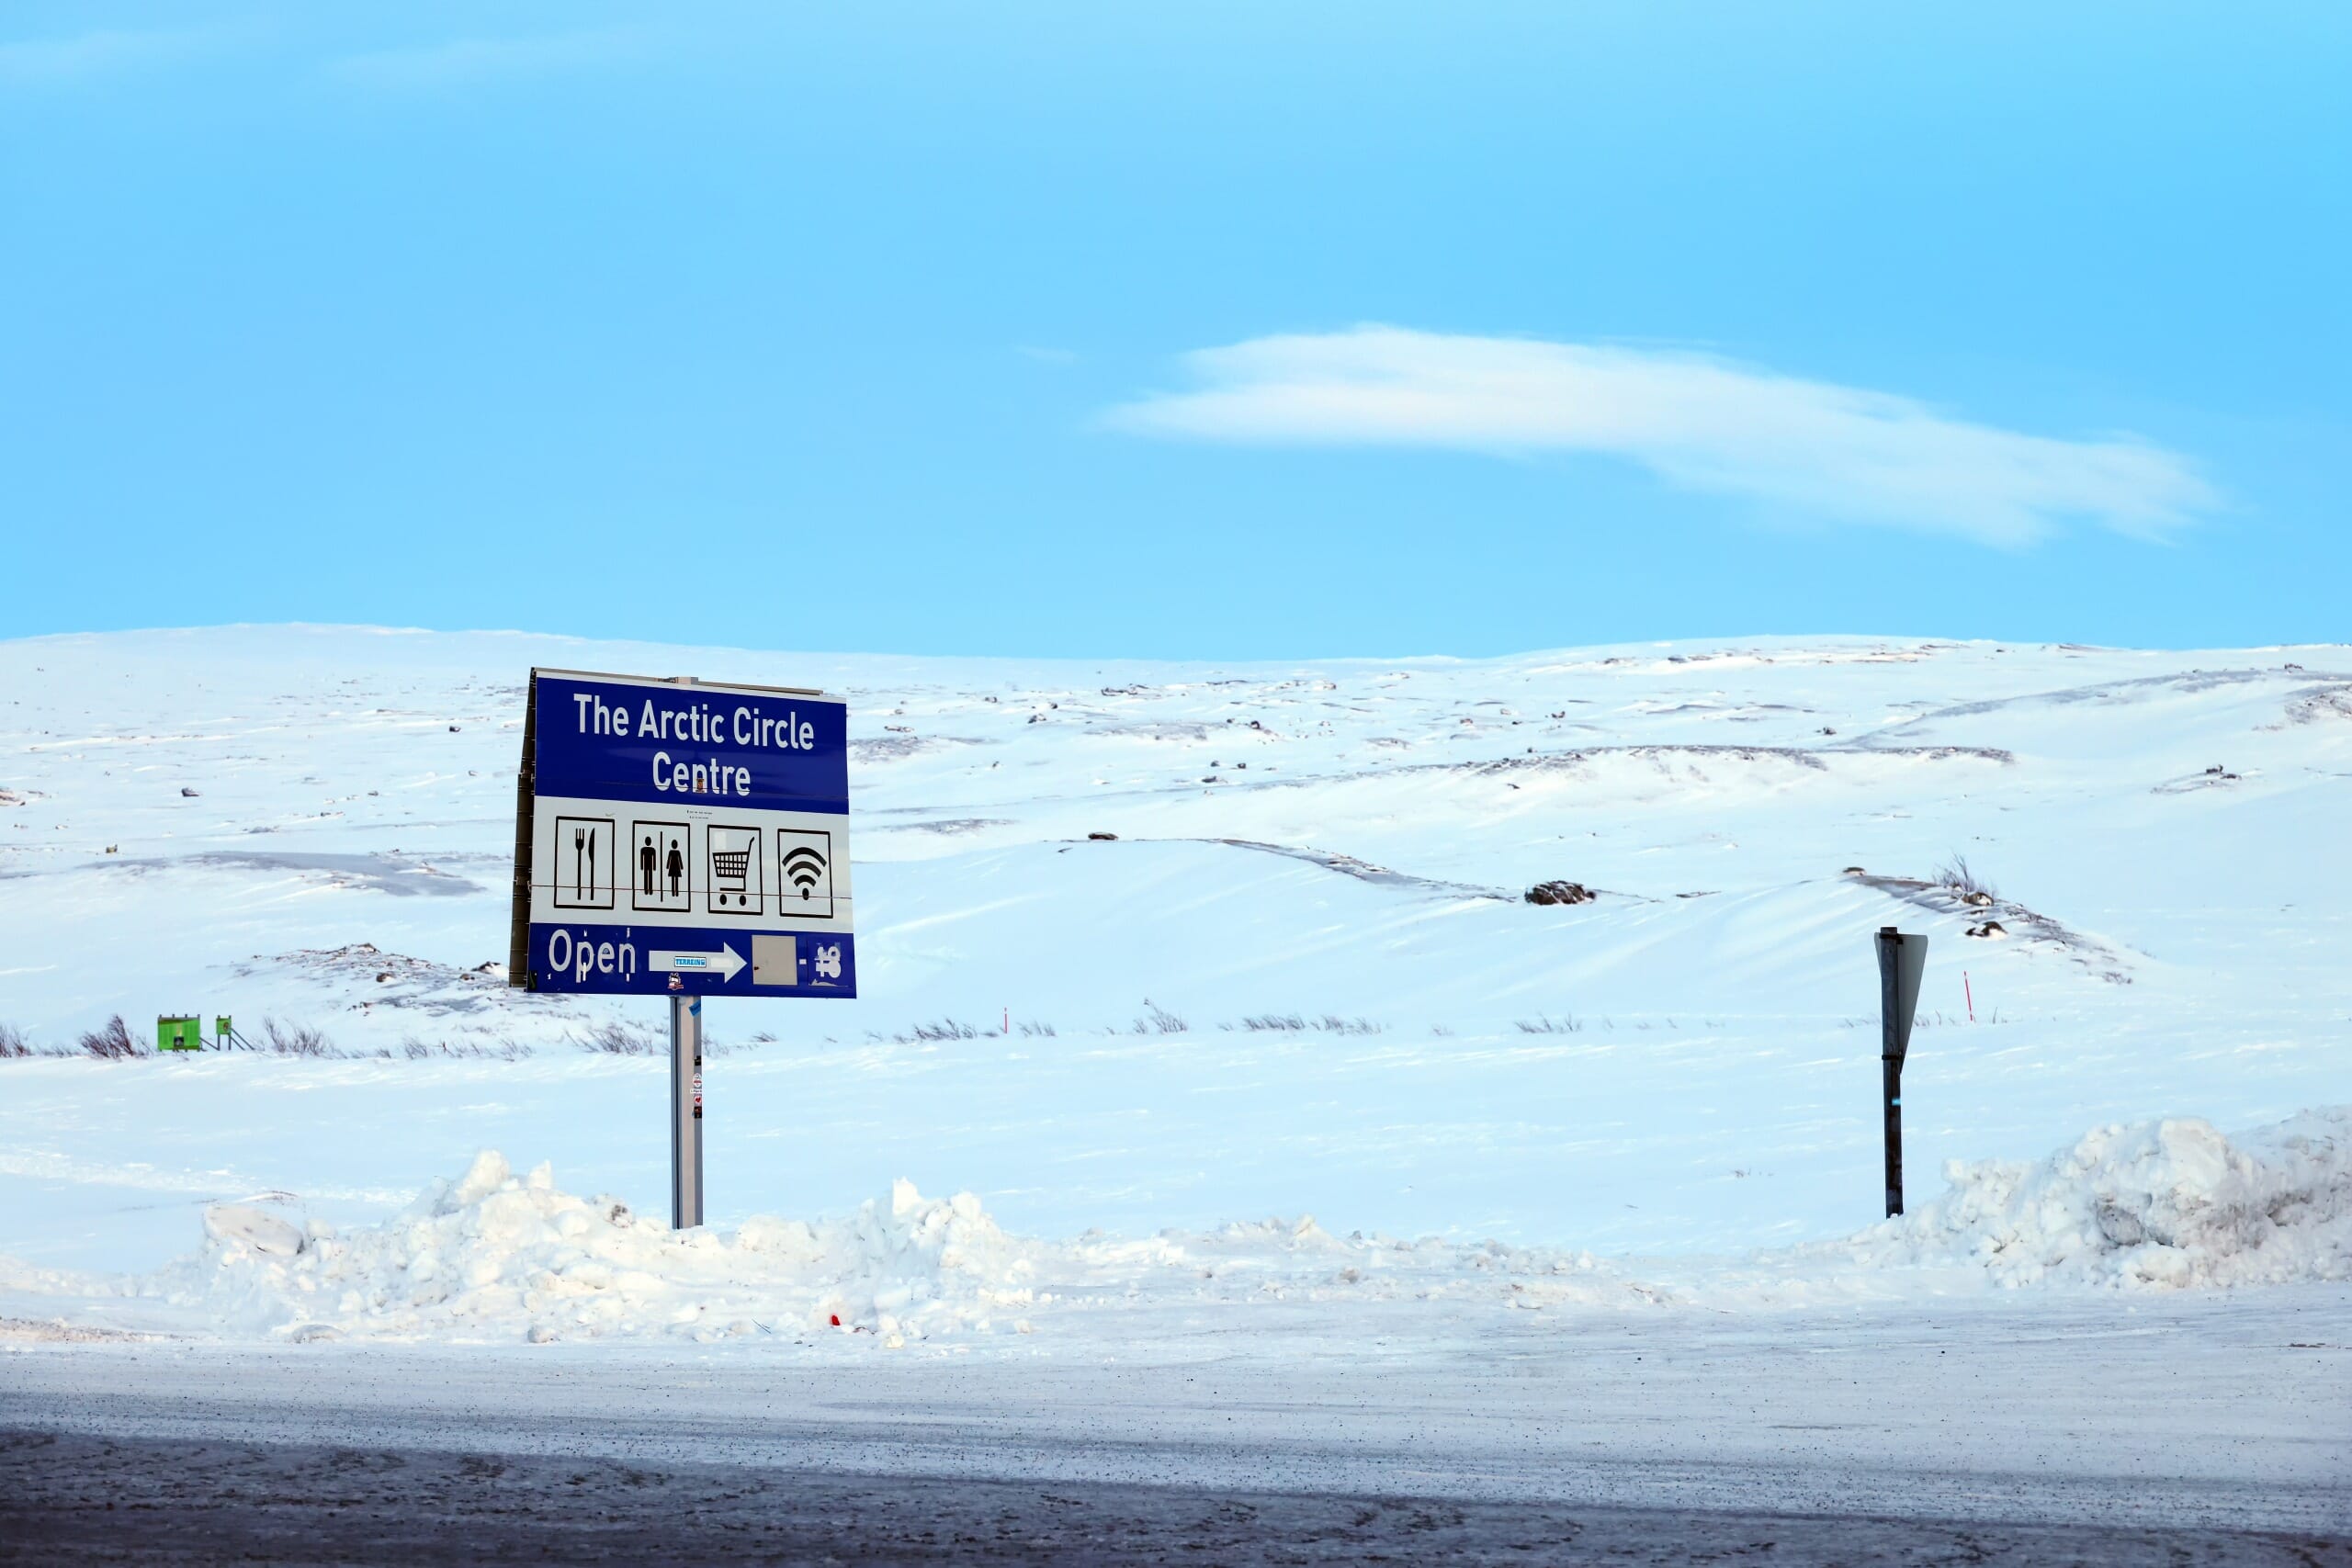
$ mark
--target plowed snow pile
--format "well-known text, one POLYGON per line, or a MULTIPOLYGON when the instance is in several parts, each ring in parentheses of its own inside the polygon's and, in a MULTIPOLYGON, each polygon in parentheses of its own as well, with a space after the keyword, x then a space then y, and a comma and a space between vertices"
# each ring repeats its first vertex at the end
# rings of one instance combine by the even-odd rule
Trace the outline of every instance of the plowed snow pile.
POLYGON ((385 1224, 341 1234, 317 1224, 303 1231, 257 1208, 220 1205, 209 1212, 204 1252, 156 1278, 151 1288, 175 1301, 201 1303, 229 1325, 315 1336, 324 1332, 436 1337, 684 1335, 706 1338, 844 1325, 892 1337, 989 1327, 998 1311, 1028 1303, 1041 1246, 1005 1237, 972 1196, 930 1201, 901 1181, 886 1202, 869 1202, 845 1220, 817 1224, 754 1218, 734 1233, 675 1233, 610 1198, 585 1199, 559 1190, 546 1164, 518 1178, 497 1152, 483 1152, 459 1179, 443 1184, 385 1224))
POLYGON ((1790 1299, 1752 1290, 1759 1269, 1781 1284, 1936 1293, 1950 1288, 1954 1267, 1981 1286, 2233 1286, 2352 1278, 2352 1106, 2316 1111, 2233 1141, 2201 1120, 2173 1120, 2099 1129, 2041 1162, 1952 1165, 1948 1193, 1918 1213, 1838 1242, 1769 1252, 1670 1290, 1644 1285, 1589 1254, 1481 1243, 1330 1235, 1311 1220, 1262 1222, 1132 1242, 1093 1233, 1064 1244, 1006 1235, 970 1194, 926 1200, 907 1181, 840 1221, 752 1220, 734 1232, 675 1233, 610 1198, 584 1199, 559 1190, 547 1165, 518 1177, 492 1152, 383 1225, 339 1233, 241 1204, 212 1207, 201 1252, 122 1290, 233 1334, 478 1340, 872 1334, 882 1345, 1068 1325, 1075 1313, 1288 1301, 1344 1316, 1348 1304, 1426 1301, 1478 1308, 1617 1307, 1790 1299))
POLYGON ((1951 1162, 1945 1169, 1949 1191, 1918 1213, 1871 1229, 1846 1243, 1798 1249, 1800 1255, 1845 1256, 1880 1267, 1962 1262, 1981 1264, 1993 1282, 2010 1287, 2053 1281, 2133 1287, 2231 1286, 2352 1278, 2352 1106, 2315 1111, 2233 1141, 2203 1119, 2174 1119, 2096 1129, 2072 1146, 2038 1162, 1951 1162))
POLYGON ((1487 1300, 1524 1307, 1647 1302, 1655 1293, 1622 1280, 1589 1255, 1477 1244, 1332 1236, 1309 1219, 1231 1224, 1215 1232, 1129 1240, 1092 1234, 1064 1244, 1007 1236, 970 1194, 927 1200, 905 1180, 842 1221, 752 1220, 731 1234, 708 1229, 682 1235, 610 1198, 584 1199, 559 1190, 547 1165, 517 1177, 498 1153, 483 1152, 461 1179, 442 1184, 387 1224, 341 1234, 322 1224, 302 1227, 247 1204, 208 1210, 204 1249, 157 1274, 125 1280, 125 1291, 235 1333, 445 1339, 763 1336, 868 1332, 885 1343, 1032 1329, 1031 1316, 1143 1305, 1261 1300, 1487 1300))

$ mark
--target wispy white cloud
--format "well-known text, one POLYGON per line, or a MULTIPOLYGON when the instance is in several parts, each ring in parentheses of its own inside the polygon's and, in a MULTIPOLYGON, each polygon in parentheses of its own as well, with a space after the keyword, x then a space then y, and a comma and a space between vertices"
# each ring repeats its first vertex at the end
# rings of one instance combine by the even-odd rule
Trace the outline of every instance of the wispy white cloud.
POLYGON ((202 41, 198 34, 166 31, 96 30, 62 38, 0 42, 0 83, 22 85, 58 85, 80 83, 169 61, 190 52, 202 41))
POLYGON ((627 32, 594 31, 505 38, 464 39, 346 55, 327 63, 326 74, 342 83, 384 90, 438 90, 490 81, 543 76, 615 65, 641 51, 642 40, 627 32))
POLYGON ((1907 397, 1793 378, 1702 355, 1632 347, 1443 334, 1370 325, 1337 333, 1269 336, 1182 356, 1196 389, 1153 395, 1107 412, 1105 423, 1131 433, 1233 443, 1411 446, 1510 455, 1561 450, 1618 456, 1680 487, 1758 500, 1808 515, 1910 527, 2012 547, 2036 539, 2064 520, 2085 520, 2132 536, 2157 536, 2188 524, 2220 499, 2184 457, 2126 436, 2069 441, 1951 419, 1907 397))

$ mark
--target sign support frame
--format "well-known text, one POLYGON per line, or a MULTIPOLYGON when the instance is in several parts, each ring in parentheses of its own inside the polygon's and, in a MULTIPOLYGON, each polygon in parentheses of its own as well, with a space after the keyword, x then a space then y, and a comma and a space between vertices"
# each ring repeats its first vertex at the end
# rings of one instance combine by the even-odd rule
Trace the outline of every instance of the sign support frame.
POLYGON ((516 775, 517 801, 508 976, 509 987, 536 990, 530 935, 531 877, 536 830, 537 727, 539 671, 534 667, 527 682, 521 755, 516 775))

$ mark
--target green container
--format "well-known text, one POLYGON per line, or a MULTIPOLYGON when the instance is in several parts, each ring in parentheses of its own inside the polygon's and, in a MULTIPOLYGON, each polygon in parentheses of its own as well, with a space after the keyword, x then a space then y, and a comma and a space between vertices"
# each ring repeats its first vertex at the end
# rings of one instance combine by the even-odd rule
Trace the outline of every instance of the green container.
POLYGON ((164 1051, 198 1050, 203 1048, 202 1020, 197 1016, 159 1016, 157 1022, 157 1050, 164 1051))
POLYGON ((234 1033, 231 1015, 217 1015, 214 1021, 215 1042, 218 1048, 226 1049, 233 1039, 234 1033))

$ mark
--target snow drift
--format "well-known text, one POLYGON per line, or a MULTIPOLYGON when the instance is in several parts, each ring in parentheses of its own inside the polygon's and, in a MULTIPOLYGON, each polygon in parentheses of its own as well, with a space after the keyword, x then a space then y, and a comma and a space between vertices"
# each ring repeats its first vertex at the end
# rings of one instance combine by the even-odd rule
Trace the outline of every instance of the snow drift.
POLYGON ((1881 1266, 1959 1262, 1979 1264, 1996 1284, 2014 1287, 2056 1280, 2124 1287, 2231 1286, 2352 1278, 2352 1106, 2315 1111, 2233 1140, 2202 1119, 2172 1119, 2094 1129, 2072 1146, 2037 1162, 1951 1162, 1946 1166, 1947 1193, 1919 1212, 1865 1232, 1847 1247, 1860 1260, 1881 1266))
POLYGON ((1760 1266, 1782 1281, 1852 1281, 1858 1263, 1879 1289, 1910 1279, 1925 1292, 1947 1289, 1953 1268, 1985 1286, 2185 1288, 2352 1279, 2352 1107, 2335 1107, 2234 1139, 2193 1118, 2102 1127, 2041 1161, 1952 1164, 1946 1194, 1919 1212, 1849 1238, 1759 1255, 1713 1280, 1702 1271, 1673 1290, 1645 1284, 1586 1252, 1329 1234, 1312 1220, 1259 1222, 1131 1241, 1093 1233, 1062 1244, 1007 1235, 972 1194, 928 1200, 904 1180, 843 1219, 813 1223, 758 1218, 731 1232, 675 1233, 613 1199, 562 1192, 545 1164, 519 1177, 492 1151, 383 1224, 343 1233, 319 1222, 302 1227, 252 1205, 214 1205, 201 1252, 130 1287, 230 1330, 296 1337, 566 1338, 872 1336, 882 1344, 1011 1331, 1090 1311, 1288 1302, 1344 1315, 1351 1303, 1431 1302, 1503 1308, 1623 1307, 1760 1299, 1735 1283, 1760 1266))
POLYGON ((811 1223, 755 1217, 735 1231, 674 1232, 609 1197, 586 1199, 560 1190, 547 1164, 518 1177, 498 1152, 484 1151, 459 1179, 441 1183, 388 1223, 345 1233, 316 1221, 303 1228, 250 1204, 220 1204, 207 1211, 202 1251, 155 1275, 131 1280, 129 1291, 228 1331, 311 1338, 557 1339, 585 1337, 722 1338, 865 1334, 893 1348, 913 1340, 1033 1330, 1028 1313, 1242 1301, 1493 1299, 1519 1307, 1655 1300, 1586 1254, 1443 1241, 1331 1236, 1310 1218, 1235 1224, 1209 1233, 1129 1240, 1093 1233, 1062 1244, 1006 1235, 971 1194, 927 1200, 904 1179, 843 1220, 811 1223))
POLYGON ((1027 1303, 1038 1246, 1006 1238, 968 1193, 945 1201, 922 1199, 906 1181, 843 1220, 815 1224, 756 1218, 731 1234, 673 1231, 610 1197, 584 1198, 559 1190, 547 1164, 517 1177, 499 1153, 484 1151, 459 1179, 440 1184, 387 1224, 342 1233, 320 1222, 302 1229, 250 1205, 217 1205, 208 1212, 204 1249, 141 1290, 204 1311, 226 1325, 312 1338, 355 1335, 451 1338, 680 1336, 711 1342, 733 1335, 788 1333, 837 1325, 901 1340, 964 1328, 987 1329, 1000 1309, 1027 1303))

